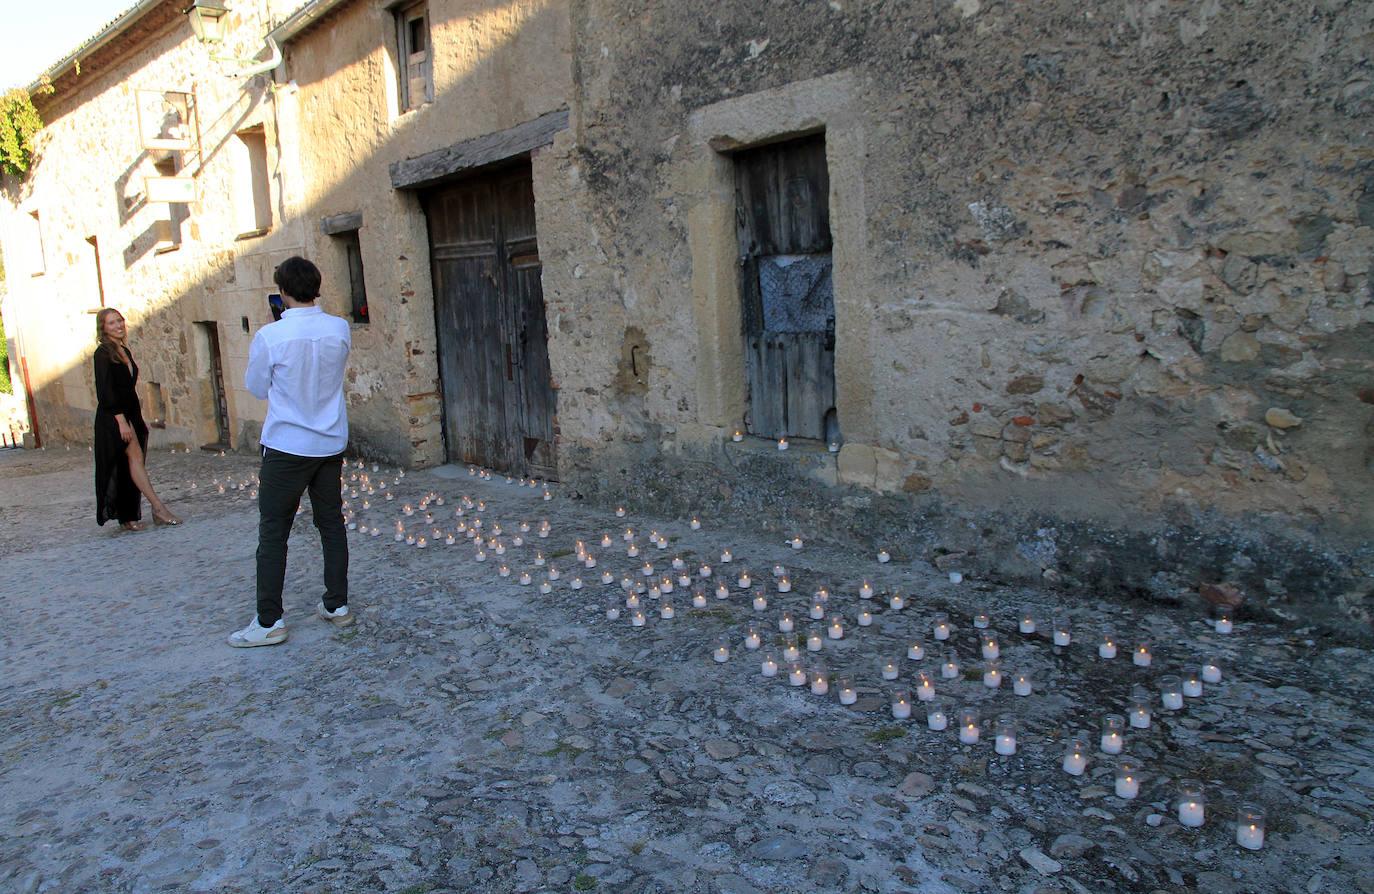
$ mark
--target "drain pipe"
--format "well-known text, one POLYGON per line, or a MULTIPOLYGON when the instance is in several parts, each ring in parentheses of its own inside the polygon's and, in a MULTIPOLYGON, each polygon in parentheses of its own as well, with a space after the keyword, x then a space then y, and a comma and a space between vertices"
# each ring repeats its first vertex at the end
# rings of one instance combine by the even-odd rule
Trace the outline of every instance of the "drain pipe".
POLYGON ((270 33, 266 38, 266 43, 271 52, 267 60, 243 70, 231 74, 230 76, 236 78, 249 78, 272 71, 281 65, 283 58, 282 52, 274 36, 270 33))

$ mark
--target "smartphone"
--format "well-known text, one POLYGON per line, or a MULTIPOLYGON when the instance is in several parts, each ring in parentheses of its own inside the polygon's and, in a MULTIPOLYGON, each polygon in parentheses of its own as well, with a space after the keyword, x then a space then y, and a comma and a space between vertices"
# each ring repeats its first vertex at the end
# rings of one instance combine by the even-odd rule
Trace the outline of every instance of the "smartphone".
POLYGON ((284 303, 281 295, 277 293, 272 293, 267 296, 269 306, 274 322, 281 320, 284 309, 284 303))

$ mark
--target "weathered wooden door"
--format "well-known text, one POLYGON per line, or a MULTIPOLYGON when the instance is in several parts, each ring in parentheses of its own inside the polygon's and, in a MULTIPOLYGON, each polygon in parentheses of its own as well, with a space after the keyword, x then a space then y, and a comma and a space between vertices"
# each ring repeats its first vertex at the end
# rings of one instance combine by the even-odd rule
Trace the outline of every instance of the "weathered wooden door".
POLYGON ((835 321, 831 268, 832 243, 828 217, 828 182, 823 134, 740 152, 735 156, 737 229, 739 236, 743 333, 745 340, 749 400, 748 431, 770 438, 785 436, 837 440, 834 374, 835 321))
POLYGON ((517 474, 553 478, 555 467, 553 420, 556 405, 551 380, 530 167, 526 164, 435 189, 424 197, 429 229, 448 460, 473 463, 517 474))

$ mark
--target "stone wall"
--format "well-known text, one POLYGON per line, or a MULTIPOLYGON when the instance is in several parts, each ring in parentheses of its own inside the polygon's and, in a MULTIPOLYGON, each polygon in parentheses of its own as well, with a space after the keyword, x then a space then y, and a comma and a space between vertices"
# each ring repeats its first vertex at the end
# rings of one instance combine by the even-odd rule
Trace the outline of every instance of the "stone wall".
POLYGON ((635 4, 586 0, 573 4, 579 129, 564 162, 578 185, 559 244, 566 259, 544 269, 551 313, 573 318, 552 329, 566 480, 583 493, 608 499, 636 496, 686 510, 708 493, 722 506, 866 543, 905 540, 913 560, 976 548, 980 566, 1182 599, 1201 580, 1236 579, 1269 608, 1298 615, 1367 617, 1374 383, 1374 157, 1365 123, 1374 105, 1366 58, 1374 16, 1368 4, 946 3, 635 4), (799 453, 741 458, 725 436, 748 406, 737 364, 738 322, 729 318, 733 272, 715 268, 731 196, 719 170, 730 147, 826 128, 833 200, 852 215, 832 222, 836 242, 837 386, 845 445, 836 462, 799 453), (653 362, 631 379, 617 359, 632 341, 653 362), (838 88, 849 97, 837 110, 824 97, 838 88), (757 114, 729 122, 749 102, 757 114), (815 480, 839 485, 817 497, 815 480))

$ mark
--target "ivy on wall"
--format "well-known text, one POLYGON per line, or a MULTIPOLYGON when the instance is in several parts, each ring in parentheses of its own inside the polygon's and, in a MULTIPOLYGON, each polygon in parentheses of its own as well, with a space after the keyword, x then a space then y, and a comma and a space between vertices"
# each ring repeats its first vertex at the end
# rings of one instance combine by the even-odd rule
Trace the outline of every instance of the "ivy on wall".
MULTIPOLYGON (((0 169, 7 173, 20 177, 24 176, 31 164, 33 151, 33 138, 44 124, 27 91, 21 88, 14 88, 5 93, 0 100, 0 169)), ((51 85, 45 85, 47 92, 52 90, 51 85)))

